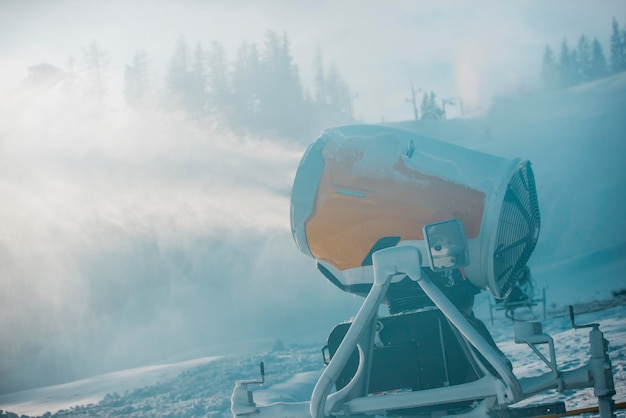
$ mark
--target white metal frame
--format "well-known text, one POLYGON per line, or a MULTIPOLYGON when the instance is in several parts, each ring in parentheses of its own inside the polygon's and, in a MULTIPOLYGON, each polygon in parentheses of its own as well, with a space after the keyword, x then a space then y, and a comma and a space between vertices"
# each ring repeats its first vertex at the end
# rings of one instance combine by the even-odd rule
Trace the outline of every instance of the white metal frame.
POLYGON ((454 417, 487 418, 489 410, 497 407, 502 408, 550 389, 564 390, 593 387, 598 398, 601 418, 615 418, 613 397, 615 393, 611 365, 607 352, 608 343, 596 323, 584 326, 592 328, 590 333, 591 357, 588 363, 574 370, 568 371, 558 371, 553 340, 538 328, 526 328, 517 333, 515 342, 528 344, 550 368, 549 372, 540 376, 518 379, 506 363, 505 359, 485 340, 456 307, 426 275, 421 274, 421 253, 415 246, 400 246, 381 250, 373 254, 374 283, 335 354, 318 380, 309 402, 279 403, 261 406, 255 404, 250 386, 261 384, 263 380, 237 381, 231 399, 231 410, 234 417, 311 418, 325 418, 339 416, 369 416, 389 410, 420 407, 476 400, 476 407, 466 413, 454 417), (391 394, 380 396, 368 396, 365 390, 371 351, 371 342, 374 338, 378 309, 393 278, 401 273, 417 282, 426 294, 458 330, 466 341, 480 352, 497 373, 497 377, 488 372, 480 362, 476 362, 485 373, 480 379, 469 383, 420 391, 391 394), (359 353, 359 364, 356 374, 347 386, 331 394, 332 388, 356 347, 359 353), (546 358, 537 348, 538 344, 549 344, 550 359, 546 358))

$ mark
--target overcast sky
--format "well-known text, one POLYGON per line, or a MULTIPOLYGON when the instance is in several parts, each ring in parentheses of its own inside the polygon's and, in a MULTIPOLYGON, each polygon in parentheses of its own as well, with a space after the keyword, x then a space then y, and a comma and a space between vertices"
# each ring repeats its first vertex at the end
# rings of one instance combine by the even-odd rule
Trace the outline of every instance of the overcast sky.
MULTIPOLYGON (((439 97, 462 97, 468 109, 487 105, 494 94, 521 89, 536 82, 546 42, 556 50, 564 37, 574 45, 582 32, 603 42, 607 56, 612 17, 626 25, 625 1, 436 1, 242 1, 0 0, 0 281, 0 393, 11 385, 41 383, 43 376, 55 381, 141 364, 199 346, 269 336, 297 338, 304 334, 324 335, 333 324, 354 314, 360 300, 336 290, 317 273, 310 259, 298 253, 289 233, 289 191, 301 151, 265 138, 251 138, 202 124, 190 123, 163 109, 137 113, 112 106, 97 107, 56 89, 36 97, 25 92, 4 96, 27 77, 27 67, 44 62, 65 68, 70 57, 80 58, 82 49, 94 39, 111 56, 111 77, 119 80, 137 48, 147 50, 156 70, 163 72, 178 38, 183 35, 190 45, 220 40, 232 56, 242 41, 262 43, 266 30, 287 31, 304 80, 310 84, 309 74, 316 48, 321 47, 327 62, 333 61, 357 94, 354 113, 368 123, 412 118, 412 108, 406 103, 412 79, 416 87, 435 91, 439 97)), ((623 152, 608 153, 619 161, 605 168, 617 167, 623 152)), ((589 205, 568 205, 565 198, 563 206, 591 210, 589 205)), ((537 147, 537 165, 541 167, 541 148, 537 147)), ((572 237, 559 231, 559 240, 572 237)), ((548 151, 544 157, 562 156, 548 151)), ((549 159, 543 166, 556 167, 549 159)))
POLYGON ((564 37, 573 45, 582 33, 603 43, 607 56, 611 21, 615 16, 622 25, 626 22, 626 2, 619 0, 593 1, 572 0, 538 1, 336 1, 324 0, 315 2, 280 0, 258 1, 193 0, 173 1, 70 0, 48 1, 24 0, 0 0, 0 92, 13 86, 25 77, 27 66, 44 62, 64 67, 70 56, 80 56, 81 49, 94 39, 110 54, 112 69, 120 75, 136 49, 145 48, 159 69, 163 68, 181 34, 191 44, 220 40, 229 50, 230 58, 242 41, 261 42, 266 30, 286 31, 291 38, 294 57, 306 82, 310 82, 309 74, 316 48, 321 47, 327 62, 334 61, 357 95, 354 115, 370 122, 411 118, 411 107, 403 100, 410 95, 410 78, 417 88, 435 91, 440 98, 462 96, 468 109, 487 105, 494 94, 525 88, 537 81, 543 49, 548 42, 556 51, 564 37))

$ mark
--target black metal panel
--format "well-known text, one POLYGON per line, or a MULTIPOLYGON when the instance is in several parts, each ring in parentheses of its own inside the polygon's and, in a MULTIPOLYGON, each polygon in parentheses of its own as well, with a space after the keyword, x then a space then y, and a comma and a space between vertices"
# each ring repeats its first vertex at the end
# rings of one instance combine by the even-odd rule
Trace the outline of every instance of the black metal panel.
MULTIPOLYGON (((373 348, 370 381, 367 393, 374 393, 401 390, 415 391, 461 384, 477 380, 479 376, 472 358, 443 314, 438 309, 379 318, 382 328, 378 334, 382 347, 373 348)), ((356 348, 336 383, 337 390, 346 386, 355 374, 358 366, 358 354, 356 348)), ((344 323, 335 327, 328 338, 328 347, 331 358, 335 354, 351 323, 344 323)))

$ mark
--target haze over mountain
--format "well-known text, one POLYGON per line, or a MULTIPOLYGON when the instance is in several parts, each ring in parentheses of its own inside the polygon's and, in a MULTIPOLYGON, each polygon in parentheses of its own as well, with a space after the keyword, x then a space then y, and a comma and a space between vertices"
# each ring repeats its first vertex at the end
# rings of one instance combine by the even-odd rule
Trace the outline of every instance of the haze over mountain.
MULTIPOLYGON (((293 176, 305 145, 300 138, 294 141, 231 131, 217 120, 194 121, 179 112, 158 108, 131 110, 120 99, 120 70, 113 76, 111 94, 104 102, 85 99, 80 90, 71 90, 71 80, 59 81, 53 68, 62 68, 67 57, 95 38, 132 56, 133 42, 152 44, 139 7, 130 15, 119 12, 114 3, 59 2, 66 8, 31 1, 1 3, 0 22, 0 60, 3 99, 0 107, 0 393, 71 380, 103 372, 152 363, 190 351, 223 355, 224 345, 259 339, 320 342, 335 323, 353 315, 362 300, 338 291, 315 270, 312 261, 298 253, 289 232, 289 195, 293 176), (51 64, 49 83, 23 83, 28 65, 51 64), (126 24, 115 30, 113 14, 126 24), (143 35, 124 37, 133 27, 143 35)), ((563 91, 537 93, 516 87, 517 94, 497 95, 492 107, 487 107, 497 89, 485 88, 485 102, 477 99, 472 118, 419 122, 419 129, 428 135, 500 155, 525 157, 533 161, 542 214, 542 233, 531 266, 539 285, 549 285, 549 297, 559 304, 604 296, 624 287, 624 206, 625 104, 626 90, 624 73, 563 91)), ((317 25, 303 32, 293 31, 294 51, 313 51, 320 31, 329 36, 322 46, 349 43, 327 51, 360 94, 356 114, 366 122, 401 120, 412 116, 405 99, 410 83, 403 79, 399 56, 421 57, 435 68, 457 68, 419 49, 408 53, 405 32, 373 31, 358 18, 381 10, 346 7, 342 14, 327 4, 318 17, 334 16, 332 30, 326 32, 317 25), (367 33, 383 44, 363 56, 341 35, 345 29, 353 40, 367 33), (397 45, 393 59, 383 52, 389 44, 397 45)), ((617 6, 608 1, 589 14, 590 33, 603 31, 617 6)), ((254 14, 239 13, 218 1, 215 7, 227 9, 230 20, 247 16, 248 29, 262 31, 288 20, 253 20, 254 14)), ((444 37, 443 19, 433 23, 442 37, 433 47, 456 44, 459 28, 471 26, 465 18, 444 37)), ((196 9, 192 8, 170 18, 190 23, 188 37, 200 37, 202 20, 189 17, 196 9)), ((451 77, 431 82, 440 95, 460 95, 465 88, 437 88, 452 85, 451 77)), ((163 26, 170 44, 156 55, 169 53, 182 25, 163 26)), ((449 9, 457 19, 466 9, 447 4, 442 8, 428 8, 432 17, 449 9)), ((531 16, 538 12, 518 5, 510 9, 499 7, 499 16, 510 18, 521 8, 531 16)), ((534 25, 525 32, 533 48, 553 39, 535 39, 534 25)), ((479 79, 504 74, 501 67, 489 65, 479 79)), ((559 38, 572 35, 552 26, 546 30, 559 38)), ((472 36, 482 41, 503 24, 472 36)), ((407 11, 385 9, 391 21, 407 11)), ((112 62, 118 70, 124 66, 121 52, 112 62)), ((162 18, 169 5, 149 10, 162 18)), ((278 14, 291 17, 297 12, 285 6, 278 14)), ((204 9, 197 16, 224 16, 204 9)), ((419 1, 409 16, 422 14, 419 1)), ((496 61, 482 58, 475 61, 483 66, 496 61)), ((228 40, 237 45, 244 33, 228 40)), ((416 23, 402 20, 405 30, 416 23)), ((259 11, 248 3, 245 10, 259 11)))

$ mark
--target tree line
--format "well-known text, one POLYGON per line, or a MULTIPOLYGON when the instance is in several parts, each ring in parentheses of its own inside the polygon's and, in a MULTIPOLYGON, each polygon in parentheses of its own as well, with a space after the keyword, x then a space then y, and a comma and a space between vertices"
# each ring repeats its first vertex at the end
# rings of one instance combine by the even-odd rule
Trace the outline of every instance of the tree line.
POLYGON ((546 45, 543 56, 541 78, 543 85, 548 88, 564 88, 588 82, 621 72, 626 71, 626 28, 621 28, 616 19, 613 17, 610 41, 610 53, 608 63, 603 48, 597 37, 591 39, 584 34, 579 37, 576 46, 570 46, 565 38, 561 43, 558 58, 550 45, 546 45))
MULTIPOLYGON (((290 138, 311 137, 324 127, 352 122, 354 94, 334 64, 325 67, 321 50, 317 51, 313 66, 314 79, 312 89, 308 88, 301 78, 298 65, 294 61, 288 36, 268 29, 262 44, 244 42, 238 47, 234 59, 229 62, 225 47, 218 41, 213 41, 207 46, 198 43, 192 48, 183 37, 179 38, 171 55, 165 74, 164 86, 159 96, 160 103, 168 109, 183 111, 193 119, 218 118, 234 128, 241 128, 256 132, 271 133, 290 138)), ((150 77, 152 71, 146 51, 137 49, 130 63, 126 65, 124 77, 125 97, 129 106, 138 107, 154 102, 155 88, 150 77)))

